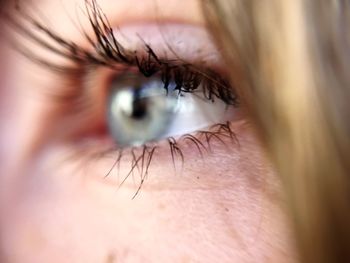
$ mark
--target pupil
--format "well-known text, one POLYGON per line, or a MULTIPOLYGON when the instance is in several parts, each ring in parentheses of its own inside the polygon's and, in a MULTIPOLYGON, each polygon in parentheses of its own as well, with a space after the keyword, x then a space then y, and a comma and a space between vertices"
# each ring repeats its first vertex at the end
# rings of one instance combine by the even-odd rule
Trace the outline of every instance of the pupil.
POLYGON ((134 119, 139 120, 143 119, 147 114, 148 99, 146 98, 142 98, 141 95, 141 89, 136 89, 133 94, 134 98, 132 104, 132 110, 131 115, 130 117, 134 119))
POLYGON ((138 120, 143 119, 147 114, 147 107, 148 103, 147 99, 142 99, 136 98, 133 102, 132 106, 132 110, 131 117, 138 120))

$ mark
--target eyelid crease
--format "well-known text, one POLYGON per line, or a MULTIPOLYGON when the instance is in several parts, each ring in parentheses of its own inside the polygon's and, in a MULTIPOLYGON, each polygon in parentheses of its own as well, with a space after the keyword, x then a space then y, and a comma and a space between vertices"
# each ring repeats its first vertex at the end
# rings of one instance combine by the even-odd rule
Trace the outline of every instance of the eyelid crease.
POLYGON ((113 30, 113 34, 120 44, 130 50, 136 50, 139 55, 147 55, 148 46, 153 50, 157 50, 157 56, 166 61, 177 63, 202 65, 200 66, 220 67, 222 64, 222 59, 220 54, 206 28, 198 26, 182 24, 168 23, 164 22, 161 24, 152 23, 132 24, 124 25, 113 30))

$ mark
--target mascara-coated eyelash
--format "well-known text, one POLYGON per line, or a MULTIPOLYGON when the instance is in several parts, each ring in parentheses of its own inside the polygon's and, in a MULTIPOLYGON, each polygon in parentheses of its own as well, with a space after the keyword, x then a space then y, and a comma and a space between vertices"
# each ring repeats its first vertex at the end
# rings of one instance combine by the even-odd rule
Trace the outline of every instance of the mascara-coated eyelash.
POLYGON ((123 71, 127 68, 136 68, 146 77, 151 77, 157 74, 161 76, 165 89, 168 89, 169 83, 174 81, 177 85, 176 89, 180 92, 191 93, 201 87, 206 99, 213 101, 217 98, 225 102, 227 105, 238 106, 239 102, 238 98, 228 81, 221 77, 221 75, 209 68, 202 68, 181 60, 173 60, 163 59, 157 56, 155 51, 146 43, 144 43, 144 49, 140 52, 124 48, 116 38, 110 25, 106 17, 98 6, 95 0, 85 0, 86 13, 90 24, 93 30, 95 41, 84 30, 80 30, 93 49, 93 51, 88 50, 71 41, 65 40, 49 28, 27 14, 17 6, 17 13, 20 17, 15 17, 12 15, 6 15, 7 20, 16 30, 20 34, 36 44, 64 58, 74 62, 74 66, 66 66, 58 65, 39 56, 20 44, 14 43, 18 50, 33 61, 59 73, 70 74, 78 74, 83 69, 87 72, 101 66, 112 68, 117 72, 123 71), (21 24, 21 20, 25 23, 29 23, 30 28, 26 27, 21 24), (48 37, 50 41, 46 40, 48 37))
MULTIPOLYGON (((153 49, 145 42, 143 50, 128 50, 118 42, 106 17, 98 6, 95 0, 86 0, 85 4, 87 16, 94 33, 94 39, 82 29, 82 33, 92 48, 92 50, 83 48, 74 42, 64 39, 17 6, 16 12, 17 16, 6 14, 6 20, 18 34, 36 45, 72 62, 73 66, 64 66, 45 59, 27 49, 23 44, 14 43, 19 51, 37 64, 42 65, 57 73, 65 75, 66 77, 81 73, 88 74, 100 67, 108 67, 119 73, 136 69, 145 77, 159 76, 167 91, 170 83, 175 83, 179 93, 192 93, 200 87, 205 98, 210 101, 217 99, 224 101, 229 106, 238 106, 239 100, 234 90, 226 80, 214 70, 208 67, 200 67, 182 60, 170 60, 159 57, 153 49)), ((171 137, 167 139, 172 161, 175 168, 175 161, 179 160, 183 164, 186 158, 181 148, 181 142, 192 144, 202 157, 204 152, 211 152, 210 146, 212 141, 222 142, 223 147, 228 145, 223 141, 229 140, 238 144, 235 133, 231 129, 230 123, 216 124, 207 131, 197 131, 196 135, 186 134, 176 139, 171 137)), ((121 184, 137 169, 140 173, 140 184, 135 196, 140 190, 147 176, 149 168, 158 146, 152 142, 136 149, 132 147, 128 149, 112 149, 113 153, 117 152, 116 160, 111 169, 106 175, 107 177, 115 167, 119 165, 126 152, 132 157, 130 172, 126 174, 121 184)), ((99 152, 98 156, 104 155, 99 152)))

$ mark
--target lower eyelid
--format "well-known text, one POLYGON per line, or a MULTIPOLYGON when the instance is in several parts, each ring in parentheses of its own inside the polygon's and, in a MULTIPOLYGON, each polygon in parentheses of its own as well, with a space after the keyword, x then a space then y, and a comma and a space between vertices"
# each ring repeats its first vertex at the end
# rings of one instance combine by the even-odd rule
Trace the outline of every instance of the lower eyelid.
POLYGON ((204 172, 203 167, 213 170, 217 169, 221 170, 223 167, 219 168, 214 165, 219 160, 225 163, 225 158, 235 158, 240 148, 240 137, 244 135, 247 124, 244 119, 231 123, 228 126, 224 125, 217 125, 210 128, 211 132, 206 135, 203 133, 197 133, 186 135, 176 139, 166 139, 156 143, 151 143, 145 146, 130 148, 122 150, 114 149, 110 149, 110 142, 96 139, 69 145, 61 148, 60 156, 65 156, 64 159, 53 157, 58 167, 65 167, 65 162, 69 162, 74 171, 74 175, 88 173, 90 180, 97 181, 115 188, 124 187, 134 189, 135 195, 140 190, 142 193, 144 187, 155 190, 168 189, 184 189, 192 190, 196 188, 205 189, 223 188, 227 182, 232 180, 232 178, 222 178, 218 181, 205 174, 201 175, 203 184, 193 185, 193 181, 198 179, 186 176, 197 170, 200 173, 204 172), (170 142, 177 143, 171 152, 170 142), (187 175, 179 181, 177 175, 187 175), (211 136, 209 144, 207 136, 211 136), (227 131, 226 128, 230 128, 230 132, 227 131), (169 182, 173 182, 169 187, 169 182), (188 173, 189 169, 193 172, 188 173))

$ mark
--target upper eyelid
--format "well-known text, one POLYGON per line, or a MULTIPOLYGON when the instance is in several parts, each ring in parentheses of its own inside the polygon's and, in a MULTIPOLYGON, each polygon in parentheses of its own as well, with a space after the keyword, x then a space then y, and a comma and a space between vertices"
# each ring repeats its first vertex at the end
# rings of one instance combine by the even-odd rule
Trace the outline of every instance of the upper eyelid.
MULTIPOLYGON (((92 36, 83 31, 82 36, 88 43, 89 41, 90 48, 85 45, 80 45, 78 41, 69 40, 52 30, 43 23, 33 18, 21 10, 18 10, 19 18, 28 23, 28 26, 22 24, 16 20, 17 17, 6 15, 6 22, 9 22, 10 26, 22 37, 47 50, 49 50, 55 54, 79 64, 80 63, 86 63, 88 61, 95 65, 99 65, 108 66, 112 64, 110 60, 107 65, 105 58, 106 50, 102 51, 102 48, 107 48, 111 51, 118 54, 118 58, 122 59, 114 61, 114 66, 118 66, 118 64, 128 64, 127 57, 136 57, 132 54, 134 50, 126 49, 118 43, 118 40, 114 38, 106 41, 102 39, 107 32, 102 32, 107 29, 102 27, 108 26, 107 30, 111 30, 111 34, 108 36, 114 36, 112 29, 106 17, 101 17, 105 20, 97 21, 100 28, 102 30, 97 37, 95 29, 95 36, 92 36), (95 50, 100 50, 99 55, 95 50), (99 44, 98 48, 95 47, 99 44)), ((42 64, 46 63, 22 45, 16 45, 25 55, 29 55, 32 59, 37 61, 42 64)), ((173 59, 172 61, 168 61, 167 63, 176 65, 181 63, 173 59)), ((148 47, 147 43, 145 43, 145 47, 156 57, 155 53, 148 47)), ((136 64, 129 63, 130 66, 136 66, 136 64)), ((69 68, 69 71, 73 71, 73 68, 69 68)), ((51 68, 55 68, 54 64, 51 68)), ((143 56, 147 54, 144 52, 143 56)), ((190 63, 182 63, 186 64, 190 63)))
POLYGON ((63 38, 70 39, 81 46, 88 44, 82 40, 80 34, 82 29, 90 35, 93 33, 86 17, 86 7, 83 5, 90 5, 94 4, 102 10, 101 14, 106 14, 113 28, 120 27, 127 24, 144 23, 172 23, 187 24, 201 26, 205 26, 205 22, 200 5, 200 1, 194 0, 190 0, 186 1, 186 9, 181 5, 178 4, 178 0, 130 0, 126 1, 122 0, 117 1, 105 0, 79 0, 79 5, 76 1, 66 0, 54 1, 48 0, 41 0, 39 5, 31 1, 27 2, 24 0, 18 0, 11 4, 7 10, 1 10, 0 14, 4 14, 15 15, 17 7, 23 12, 37 18, 36 21, 42 21, 46 24, 54 25, 53 29, 57 32, 60 32, 63 38))
MULTIPOLYGON (((162 61, 160 62, 175 66, 182 65, 189 65, 193 64, 181 59, 160 59, 145 42, 143 48, 147 50, 140 57, 132 52, 136 50, 125 49, 114 36, 113 30, 109 22, 100 9, 96 6, 95 9, 89 11, 89 18, 92 22, 90 27, 98 26, 94 28, 95 35, 94 37, 82 31, 82 36, 89 42, 90 48, 81 45, 73 40, 68 40, 44 24, 27 14, 22 9, 18 10, 19 18, 28 23, 28 26, 22 24, 15 19, 18 17, 6 16, 7 20, 14 29, 21 35, 31 42, 62 57, 77 63, 85 63, 88 61, 95 65, 110 66, 108 65, 119 66, 119 64, 130 66, 137 66, 137 62, 143 57, 151 55, 154 62, 162 61), (116 60, 106 63, 105 56, 108 51, 118 55, 116 60), (104 39, 107 33, 112 39, 104 39), (100 50, 99 55, 95 50, 100 50), (133 61, 127 59, 131 57, 133 61)), ((29 51, 23 45, 19 47, 24 53, 28 52, 32 58, 42 64, 46 63, 29 51)), ((74 71, 71 67, 68 69, 74 71)))
MULTIPOLYGON (((202 13, 201 4, 201 0, 186 0, 185 4, 179 4, 179 0, 127 0, 129 1, 121 0, 62 0, 58 1, 46 0, 41 0, 41 4, 40 10, 45 10, 49 15, 54 14, 54 16, 50 16, 50 20, 54 23, 67 20, 81 15, 85 16, 84 2, 91 3, 96 2, 107 16, 113 27, 121 26, 132 23, 159 23, 168 22, 188 24, 202 26, 206 24, 205 20, 202 13)), ((66 36, 73 40, 77 35, 77 31, 72 28, 68 30, 66 36)), ((82 20, 83 23, 87 21, 82 20)))
MULTIPOLYGON (((15 12, 10 15, 7 14, 7 20, 22 36, 26 36, 29 41, 34 42, 40 46, 60 56, 78 64, 80 63, 93 62, 92 64, 107 66, 111 65, 110 61, 106 62, 104 56, 106 52, 101 52, 98 54, 92 51, 97 44, 96 39, 100 44, 107 41, 101 41, 101 35, 105 34, 107 29, 111 31, 109 35, 114 36, 109 16, 108 18, 100 7, 96 0, 86 0, 85 3, 86 14, 90 22, 90 28, 93 28, 94 36, 88 33, 88 29, 82 27, 81 32, 82 38, 90 44, 88 46, 81 41, 75 41, 76 38, 68 38, 57 33, 48 26, 38 20, 27 14, 25 8, 20 8, 15 12), (24 26, 16 20, 23 20, 36 29, 29 30, 29 27, 24 26), (92 23, 98 24, 99 36, 96 35, 96 28, 93 27, 92 23), (13 14, 17 14, 17 17, 12 17, 13 14)), ((122 45, 119 45, 118 41, 114 39, 114 45, 109 45, 108 48, 114 52, 117 52, 120 60, 116 60, 114 66, 119 64, 128 64, 133 66, 137 66, 134 59, 133 64, 128 62, 126 57, 132 57, 132 55, 126 53, 134 52, 132 50, 124 49, 122 45)), ((18 48, 24 53, 31 56, 32 59, 46 66, 50 66, 48 62, 41 59, 24 46, 22 45, 18 48)), ((185 61, 181 61, 180 59, 171 59, 165 63, 174 65, 185 64, 192 64, 185 61)), ((59 71, 65 71, 61 65, 52 65, 53 70, 55 68, 59 71)), ((74 67, 70 67, 67 71, 74 72, 74 67)), ((161 59, 165 62, 164 58, 161 59)))

